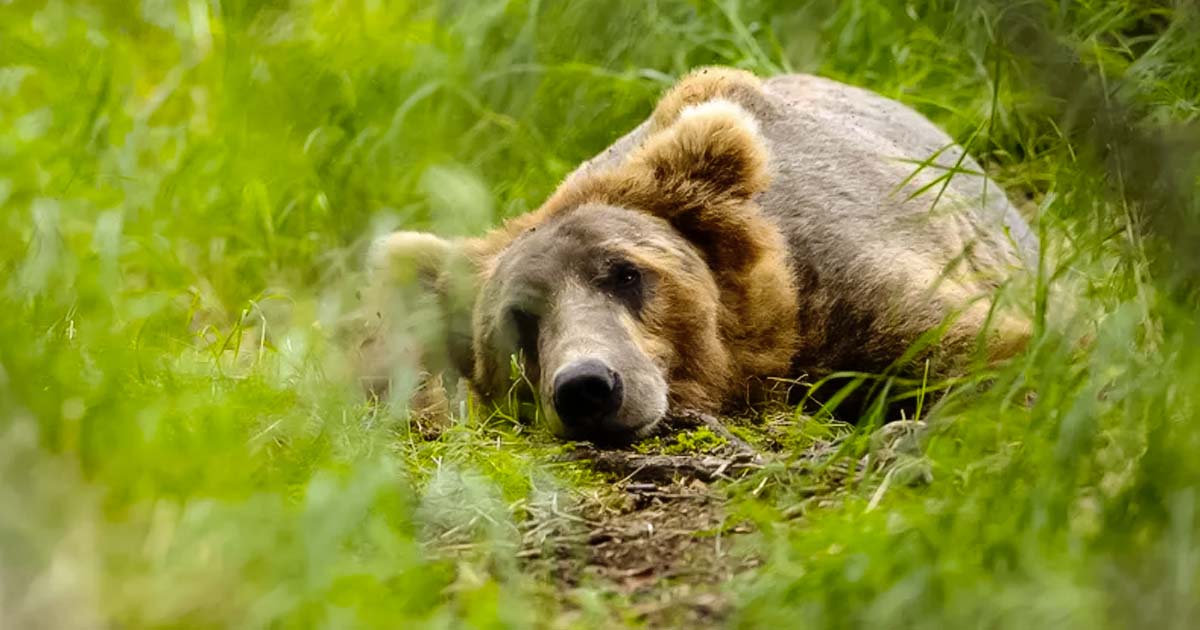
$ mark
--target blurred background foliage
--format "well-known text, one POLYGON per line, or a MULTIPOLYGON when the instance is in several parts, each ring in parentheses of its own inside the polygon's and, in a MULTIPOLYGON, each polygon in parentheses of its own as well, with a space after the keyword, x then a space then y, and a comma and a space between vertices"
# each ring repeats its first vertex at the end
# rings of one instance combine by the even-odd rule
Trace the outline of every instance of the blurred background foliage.
POLYGON ((349 380, 330 336, 353 306, 365 242, 394 227, 470 235, 537 205, 566 173, 645 117, 660 91, 693 66, 718 63, 769 73, 816 72, 872 89, 917 107, 966 145, 1036 221, 1048 254, 1039 273, 1039 337, 1027 357, 992 378, 994 387, 943 407, 927 449, 938 481, 927 489, 894 488, 879 502, 857 487, 846 502, 787 521, 781 513, 809 500, 799 479, 769 471, 751 481, 763 492, 730 491, 739 514, 756 521, 765 566, 736 583, 735 623, 750 627, 1190 627, 1200 613, 1200 562, 1197 288, 1200 273, 1196 125, 1200 104, 1200 18, 1193 3, 1140 0, 1059 2, 759 0, 557 1, 8 0, 0 2, 0 598, 0 627, 179 627, 607 626, 627 621, 618 601, 549 592, 545 577, 524 573, 514 554, 513 529, 525 506, 562 501, 593 480, 544 463, 555 447, 526 429, 469 415, 435 443, 414 438, 403 411, 367 407, 349 380), (430 542, 462 539, 466 555, 433 553, 430 542), (1031 385, 1039 397, 1031 407, 1017 402, 1031 385))

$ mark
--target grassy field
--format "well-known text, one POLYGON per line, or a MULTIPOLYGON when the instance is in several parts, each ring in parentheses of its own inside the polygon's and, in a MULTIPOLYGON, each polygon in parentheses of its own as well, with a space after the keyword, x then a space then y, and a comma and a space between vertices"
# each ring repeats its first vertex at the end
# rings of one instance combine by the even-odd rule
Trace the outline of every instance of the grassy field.
MULTIPOLYGON (((758 0, 553 1, 10 0, 0 8, 0 629, 734 626, 828 628, 1191 628, 1200 623, 1200 394, 1198 135, 1200 104, 1200 14, 1191 2, 758 0), (659 92, 691 67, 712 62, 772 73, 813 71, 881 92, 920 109, 965 145, 1035 221, 1046 250, 1026 302, 1039 326, 1030 351, 1003 368, 960 383, 931 411, 918 445, 883 446, 871 423, 857 428, 784 410, 735 427, 739 436, 771 453, 770 463, 733 479, 636 493, 626 480, 560 456, 570 451, 546 433, 471 405, 431 439, 399 405, 369 406, 350 377, 337 335, 356 303, 366 242, 396 227, 469 235, 539 204, 567 172, 646 116, 659 92)), ((704 452, 723 441, 702 430, 639 448, 704 452)))

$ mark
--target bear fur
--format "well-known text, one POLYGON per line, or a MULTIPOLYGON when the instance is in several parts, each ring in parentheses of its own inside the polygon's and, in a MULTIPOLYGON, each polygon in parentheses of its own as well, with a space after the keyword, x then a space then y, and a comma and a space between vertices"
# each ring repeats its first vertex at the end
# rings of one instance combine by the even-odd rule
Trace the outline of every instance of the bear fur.
MULTIPOLYGON (((871 92, 814 76, 790 75, 763 80, 745 71, 706 67, 686 76, 665 94, 648 120, 571 174, 544 204, 478 238, 448 240, 418 232, 396 232, 377 243, 371 258, 383 334, 398 322, 395 297, 402 286, 419 286, 435 325, 423 334, 420 350, 406 352, 431 373, 454 372, 467 378, 483 399, 502 400, 513 388, 510 358, 520 357, 526 381, 552 423, 564 434, 629 438, 647 431, 671 408, 718 412, 744 403, 747 384, 775 377, 817 379, 843 372, 873 372, 929 366, 935 376, 961 372, 975 356, 998 362, 1022 350, 1031 331, 1027 317, 992 304, 998 290, 1037 259, 1037 241, 1002 191, 940 130, 915 111, 871 92), (621 399, 613 413, 572 424, 561 419, 562 379, 582 361, 598 362, 614 380, 604 394, 621 399)), ((364 370, 376 376, 395 359, 395 348, 364 370)))

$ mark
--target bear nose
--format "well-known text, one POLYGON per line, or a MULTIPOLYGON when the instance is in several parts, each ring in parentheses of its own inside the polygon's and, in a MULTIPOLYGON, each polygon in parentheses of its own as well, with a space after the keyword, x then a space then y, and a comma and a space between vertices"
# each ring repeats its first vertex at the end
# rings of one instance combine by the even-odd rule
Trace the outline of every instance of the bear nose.
POLYGON ((568 365, 560 370, 554 380, 554 407, 565 426, 576 428, 593 428, 614 417, 623 402, 623 386, 620 375, 599 360, 585 359, 568 365))

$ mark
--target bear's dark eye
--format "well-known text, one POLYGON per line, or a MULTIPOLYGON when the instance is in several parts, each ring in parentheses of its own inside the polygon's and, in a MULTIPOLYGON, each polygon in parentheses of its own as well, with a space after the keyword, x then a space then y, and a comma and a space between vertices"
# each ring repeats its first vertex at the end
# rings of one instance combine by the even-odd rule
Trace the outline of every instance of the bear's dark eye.
POLYGON ((606 282, 608 290, 625 303, 631 312, 636 315, 641 311, 644 299, 644 280, 642 271, 636 266, 626 261, 621 261, 614 264, 609 268, 606 282))
POLYGON ((640 284, 641 280, 641 271, 631 264, 627 263, 620 263, 614 267, 612 275, 614 286, 619 289, 627 289, 634 288, 640 284))
POLYGON ((531 312, 518 308, 510 309, 510 314, 517 336, 517 349, 524 353, 526 359, 536 363, 538 356, 538 342, 540 323, 540 318, 531 312))

